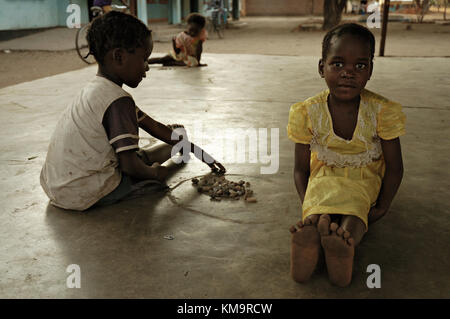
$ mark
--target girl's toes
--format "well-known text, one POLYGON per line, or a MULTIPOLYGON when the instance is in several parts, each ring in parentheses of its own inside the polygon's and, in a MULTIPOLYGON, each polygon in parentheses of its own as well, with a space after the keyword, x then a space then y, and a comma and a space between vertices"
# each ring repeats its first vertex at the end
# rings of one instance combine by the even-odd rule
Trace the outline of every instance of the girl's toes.
POLYGON ((348 231, 344 231, 343 238, 345 239, 349 239, 350 237, 350 233, 348 231))
POLYGON ((296 232, 297 230, 295 226, 293 224, 289 229, 290 233, 292 233, 292 234, 296 232))
POLYGON ((316 225, 318 221, 320 216, 316 214, 314 215, 312 215, 308 218, 306 219, 310 221, 310 223, 315 225, 315 223, 316 225))
POLYGON ((347 242, 350 246, 353 246, 354 244, 354 239, 353 238, 349 238, 348 237, 347 242))
POLYGON ((312 223, 311 219, 310 218, 306 218, 304 222, 304 225, 311 225, 312 223))
POLYGON ((339 227, 336 232, 338 236, 343 236, 344 232, 343 228, 339 227))
POLYGON ((330 225, 330 216, 325 214, 323 215, 321 215, 318 221, 318 229, 321 236, 325 236, 329 235, 330 225))
POLYGON ((330 228, 330 230, 333 232, 337 232, 335 231, 339 228, 338 224, 334 223, 331 223, 330 228))
POLYGON ((303 221, 301 221, 297 222, 296 226, 297 225, 299 229, 303 227, 304 226, 302 222, 303 221))

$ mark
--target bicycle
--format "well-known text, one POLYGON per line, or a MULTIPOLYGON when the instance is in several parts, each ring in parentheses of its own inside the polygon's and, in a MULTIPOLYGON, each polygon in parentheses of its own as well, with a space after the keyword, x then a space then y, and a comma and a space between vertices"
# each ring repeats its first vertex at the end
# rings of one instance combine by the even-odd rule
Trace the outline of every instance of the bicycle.
MULTIPOLYGON (((90 23, 88 23, 77 30, 75 42, 77 53, 80 58, 87 64, 92 64, 96 63, 95 59, 93 55, 89 54, 89 47, 86 38, 90 23)), ((104 14, 102 7, 94 6, 90 8, 93 18, 104 14)), ((112 5, 112 10, 124 12, 128 12, 128 6, 112 5)))
POLYGON ((207 22, 207 30, 210 35, 214 32, 218 35, 219 39, 224 37, 224 31, 226 27, 227 23, 228 15, 227 9, 223 6, 223 0, 217 0, 210 3, 208 8, 205 14, 207 22))

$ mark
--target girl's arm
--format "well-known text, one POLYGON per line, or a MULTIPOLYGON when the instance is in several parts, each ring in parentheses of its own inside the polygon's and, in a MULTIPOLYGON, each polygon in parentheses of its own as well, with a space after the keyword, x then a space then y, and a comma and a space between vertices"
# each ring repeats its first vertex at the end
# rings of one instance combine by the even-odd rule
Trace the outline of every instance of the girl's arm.
MULTIPOLYGON (((147 115, 139 124, 139 126, 152 136, 168 144, 173 146, 180 142, 183 136, 178 136, 180 137, 172 140, 172 134, 173 130, 161 123, 153 119, 147 115)), ((212 170, 217 171, 224 174, 226 170, 222 164, 218 162, 211 156, 202 149, 196 145, 188 141, 189 145, 187 145, 190 152, 194 153, 195 156, 210 167, 212 170)), ((183 148, 179 151, 183 152, 183 148)))
POLYGON ((140 159, 138 157, 135 149, 133 150, 125 151, 118 153, 119 163, 122 171, 128 175, 135 178, 139 180, 154 179, 160 180, 161 182, 164 181, 168 174, 168 168, 155 163, 151 166, 147 165, 140 159))
POLYGON ((181 49, 177 47, 176 42, 176 37, 173 37, 172 39, 172 43, 173 49, 176 54, 179 54, 181 51, 181 49))
POLYGON ((206 64, 202 64, 200 63, 203 47, 203 41, 199 41, 198 46, 197 44, 197 48, 196 57, 198 62, 198 66, 206 66, 206 64))
POLYGON ((172 129, 171 129, 165 125, 153 119, 149 116, 147 115, 143 120, 139 122, 139 126, 152 136, 170 145, 174 145, 178 143, 178 139, 174 140, 171 139, 172 133, 172 129))
POLYGON ((381 144, 386 168, 379 195, 377 200, 377 204, 370 210, 368 218, 369 218, 369 223, 373 223, 383 217, 388 211, 392 201, 401 183, 403 175, 403 166, 400 141, 399 137, 391 140, 385 140, 381 139, 381 144))
POLYGON ((295 157, 294 178, 295 184, 302 203, 303 203, 306 192, 308 181, 310 174, 310 145, 306 144, 296 143, 295 150, 295 157))

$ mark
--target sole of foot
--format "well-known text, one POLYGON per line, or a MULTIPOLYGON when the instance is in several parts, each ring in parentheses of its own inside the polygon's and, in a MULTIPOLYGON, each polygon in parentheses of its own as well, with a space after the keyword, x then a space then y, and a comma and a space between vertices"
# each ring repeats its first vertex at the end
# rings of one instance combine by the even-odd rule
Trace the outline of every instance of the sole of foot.
POLYGON ((292 278, 297 282, 302 283, 308 280, 316 268, 318 261, 321 248, 320 243, 320 237, 315 224, 313 224, 311 220, 306 220, 304 225, 301 221, 295 226, 291 226, 290 231, 292 235, 291 242, 291 264, 290 269, 292 278))
POLYGON ((349 285, 352 277, 354 253, 354 242, 349 233, 340 227, 335 223, 330 223, 330 217, 327 215, 322 215, 320 219, 319 218, 318 228, 321 238, 321 244, 324 250, 326 264, 330 281, 334 284, 340 287, 345 287, 349 285))

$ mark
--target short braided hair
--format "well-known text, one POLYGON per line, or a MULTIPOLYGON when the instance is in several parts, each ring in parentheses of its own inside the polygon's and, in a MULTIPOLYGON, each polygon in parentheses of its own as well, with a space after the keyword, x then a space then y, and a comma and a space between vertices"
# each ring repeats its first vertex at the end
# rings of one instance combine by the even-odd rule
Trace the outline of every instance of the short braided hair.
POLYGON ((204 16, 198 13, 192 13, 187 16, 186 21, 189 24, 197 24, 200 28, 204 28, 206 24, 206 20, 204 16))
POLYGON ((329 31, 327 33, 324 37, 322 44, 322 60, 326 60, 331 43, 332 37, 340 37, 346 34, 352 35, 357 37, 369 43, 371 52, 371 60, 373 60, 375 51, 375 38, 371 31, 365 27, 361 25, 354 23, 345 23, 347 24, 342 24, 335 27, 329 31))
POLYGON ((89 27, 86 38, 89 46, 90 54, 94 55, 95 58, 99 64, 103 64, 105 56, 109 50, 117 48, 123 48, 132 53, 136 48, 143 47, 148 36, 151 36, 151 30, 148 29, 146 25, 132 15, 116 11, 111 11, 94 19, 89 27))

